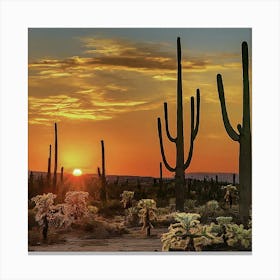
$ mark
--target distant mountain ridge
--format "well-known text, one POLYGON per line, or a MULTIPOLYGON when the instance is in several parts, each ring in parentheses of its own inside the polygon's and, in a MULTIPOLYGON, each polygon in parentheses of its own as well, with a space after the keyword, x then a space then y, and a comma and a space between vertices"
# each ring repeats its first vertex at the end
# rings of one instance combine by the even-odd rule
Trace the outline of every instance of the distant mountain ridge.
MULTIPOLYGON (((233 181, 233 175, 234 173, 214 172, 195 172, 191 173, 186 173, 185 177, 187 178, 201 180, 207 179, 205 180, 210 181, 211 179, 216 180, 216 176, 218 176, 218 181, 221 182, 225 182, 232 183, 233 181)), ((121 181, 126 180, 133 181, 138 179, 139 177, 143 181, 149 181, 159 177, 146 176, 128 175, 108 175, 106 176, 109 182, 115 180, 118 176, 121 181)), ((47 172, 36 171, 32 171, 35 178, 36 178, 42 175, 42 176, 46 176, 47 172)), ((239 184, 239 174, 235 173, 235 182, 239 184)), ((96 177, 99 175, 95 174, 93 174, 87 173, 89 174, 84 174, 84 176, 91 176, 96 177)), ((170 180, 174 178, 171 177, 165 177, 164 179, 170 180)), ((68 173, 64 173, 66 177, 70 175, 72 175, 68 173)), ((28 171, 29 175, 30 171, 28 171)))

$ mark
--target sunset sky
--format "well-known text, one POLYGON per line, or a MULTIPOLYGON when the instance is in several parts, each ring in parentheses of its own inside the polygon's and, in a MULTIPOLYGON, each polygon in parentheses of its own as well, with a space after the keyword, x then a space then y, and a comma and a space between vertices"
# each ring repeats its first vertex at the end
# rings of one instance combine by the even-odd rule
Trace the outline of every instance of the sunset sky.
MULTIPOLYGON (((28 60, 29 74, 28 81, 29 103, 29 170, 40 171, 47 171, 49 145, 54 143, 54 123, 58 122, 58 170, 63 165, 65 172, 71 172, 75 168, 79 168, 85 173, 96 173, 97 166, 101 166, 101 149, 100 140, 104 139, 105 147, 107 174, 151 176, 159 176, 159 165, 161 158, 157 128, 157 117, 164 118, 163 102, 168 102, 169 116, 169 126, 173 137, 176 131, 176 77, 177 73, 176 54, 176 39, 181 36, 183 77, 185 152, 186 158, 189 147, 190 119, 190 99, 199 87, 201 93, 200 126, 194 145, 193 159, 187 172, 238 172, 238 143, 231 140, 224 129, 216 83, 216 74, 221 73, 223 77, 226 101, 229 117, 233 127, 242 122, 242 79, 241 46, 242 41, 248 41, 251 68, 251 29, 99 29, 55 28, 51 29, 31 28, 28 34, 28 60)), ((167 140, 165 130, 162 131, 168 161, 173 167, 175 163, 175 145, 167 140)), ((164 168, 163 175, 168 177, 174 175, 164 168)))

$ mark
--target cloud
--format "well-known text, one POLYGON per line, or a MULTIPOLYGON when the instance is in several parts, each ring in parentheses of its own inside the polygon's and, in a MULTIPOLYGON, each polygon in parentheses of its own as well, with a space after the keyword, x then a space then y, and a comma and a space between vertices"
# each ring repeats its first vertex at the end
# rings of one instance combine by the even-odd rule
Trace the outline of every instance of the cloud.
MULTIPOLYGON (((117 39, 95 38, 79 38, 84 50, 73 57, 59 58, 44 57, 29 63, 29 124, 46 124, 50 121, 63 119, 74 120, 91 120, 98 121, 111 119, 118 115, 133 111, 149 110, 154 109, 162 105, 163 100, 168 101, 175 99, 174 88, 176 88, 177 72, 176 52, 171 50, 167 43, 134 42, 117 39)), ((189 56, 182 61, 183 71, 188 73, 187 78, 192 79, 188 83, 188 87, 197 82, 195 88, 199 87, 201 77, 193 79, 191 75, 204 75, 208 72, 219 71, 230 71, 241 68, 241 63, 234 61, 235 54, 224 54, 224 64, 218 63, 215 54, 200 56, 189 56)), ((214 101, 209 97, 208 102, 214 101)))

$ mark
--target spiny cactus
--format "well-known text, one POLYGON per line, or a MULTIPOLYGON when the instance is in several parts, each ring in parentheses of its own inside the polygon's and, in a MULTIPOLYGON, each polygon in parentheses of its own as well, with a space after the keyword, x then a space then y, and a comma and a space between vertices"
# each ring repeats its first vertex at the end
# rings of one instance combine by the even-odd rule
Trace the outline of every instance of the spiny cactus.
POLYGON ((101 140, 101 144, 102 160, 102 171, 98 166, 98 174, 101 184, 100 194, 100 198, 102 201, 106 201, 107 199, 106 182, 105 164, 105 153, 104 142, 105 141, 101 140))
POLYGON ((243 116, 242 125, 238 123, 237 128, 238 132, 235 131, 231 125, 228 116, 225 101, 223 83, 221 74, 217 74, 217 84, 223 120, 225 128, 228 134, 232 140, 239 142, 239 173, 240 195, 239 210, 241 218, 244 224, 247 224, 249 217, 249 211, 251 203, 252 175, 252 165, 251 142, 250 108, 249 76, 248 70, 249 66, 248 57, 248 47, 247 42, 242 42, 242 57, 243 79, 243 116))
POLYGON ((54 192, 56 192, 57 182, 57 166, 58 152, 57 135, 57 125, 55 122, 55 154, 54 167, 53 184, 53 188, 54 192))
POLYGON ((185 170, 189 167, 192 157, 193 151, 194 141, 197 135, 199 126, 200 104, 200 92, 198 88, 196 95, 197 103, 197 107, 196 122, 194 125, 194 97, 191 97, 191 125, 190 142, 190 146, 188 156, 185 162, 184 155, 184 142, 183 119, 183 114, 182 91, 182 80, 181 57, 181 47, 180 38, 177 38, 177 60, 178 64, 177 83, 177 137, 172 137, 169 131, 168 118, 168 113, 167 102, 164 103, 165 123, 166 131, 168 139, 176 145, 176 167, 171 167, 167 161, 165 155, 163 144, 162 135, 161 120, 162 119, 158 118, 158 132, 160 143, 160 148, 163 161, 166 168, 171 172, 175 172, 175 186, 176 206, 176 210, 184 211, 184 199, 185 177, 185 170))

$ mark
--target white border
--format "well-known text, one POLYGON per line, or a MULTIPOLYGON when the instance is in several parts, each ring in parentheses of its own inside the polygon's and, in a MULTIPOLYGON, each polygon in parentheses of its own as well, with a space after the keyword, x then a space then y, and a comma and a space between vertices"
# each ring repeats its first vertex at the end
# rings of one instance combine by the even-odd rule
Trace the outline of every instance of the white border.
POLYGON ((1 216, 0 257, 0 279, 6 279, 162 279, 280 279, 279 262, 279 149, 279 1, 134 1, 28 1, 19 1, 1 1, 1 59, 1 169, 0 218, 1 216), (136 255, 50 255, 30 256, 27 251, 26 171, 27 166, 27 27, 253 27, 253 216, 254 237, 253 242, 253 254, 240 256, 232 255, 172 256, 136 255))

